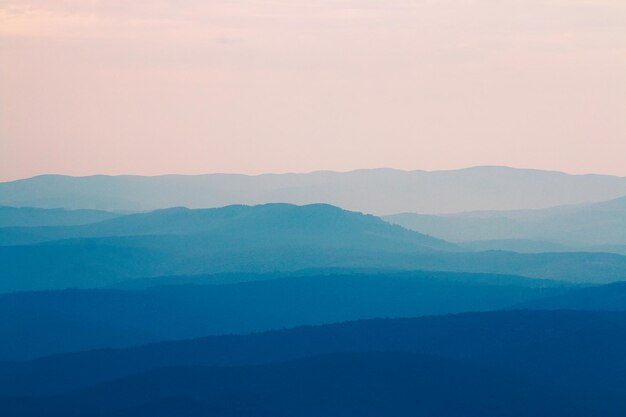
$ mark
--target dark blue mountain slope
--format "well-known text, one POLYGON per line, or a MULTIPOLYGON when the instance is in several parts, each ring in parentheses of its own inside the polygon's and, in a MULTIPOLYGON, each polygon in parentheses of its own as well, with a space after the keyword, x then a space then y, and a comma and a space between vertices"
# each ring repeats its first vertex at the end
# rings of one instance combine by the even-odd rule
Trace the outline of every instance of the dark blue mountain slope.
MULTIPOLYGON (((257 280, 231 285, 185 285, 163 286, 131 291, 109 290, 71 290, 15 293, 0 295, 0 339, 7 341, 0 345, 0 359, 27 359, 54 353, 108 347, 120 347, 165 340, 234 333, 244 333, 310 324, 320 324, 377 317, 411 317, 423 315, 501 309, 519 303, 562 293, 572 287, 557 282, 501 275, 431 272, 336 274, 328 275, 290 276, 283 273, 256 275, 244 274, 244 278, 257 280)), ((229 275, 227 279, 236 280, 238 275, 229 275)))
POLYGON ((38 416, 134 416, 271 416, 278 417, 299 416, 318 417, 368 416, 445 417, 456 416, 479 417, 537 417, 602 415, 606 417, 623 416, 626 410, 622 392, 565 389, 557 386, 547 386, 508 375, 505 371, 486 365, 404 353, 341 353, 276 364, 229 368, 183 367, 161 368, 57 397, 0 400, 0 409, 15 417, 38 416))
POLYGON ((498 368, 507 374, 542 385, 567 388, 573 390, 626 393, 626 312, 552 311, 508 311, 502 312, 473 313, 405 319, 369 320, 314 327, 306 327, 241 336, 221 336, 153 344, 135 348, 99 350, 51 356, 32 361, 0 363, 0 392, 4 397, 25 396, 41 396, 64 393, 153 369, 174 366, 232 366, 278 362, 337 352, 406 352, 440 356, 454 360, 471 361, 498 368))

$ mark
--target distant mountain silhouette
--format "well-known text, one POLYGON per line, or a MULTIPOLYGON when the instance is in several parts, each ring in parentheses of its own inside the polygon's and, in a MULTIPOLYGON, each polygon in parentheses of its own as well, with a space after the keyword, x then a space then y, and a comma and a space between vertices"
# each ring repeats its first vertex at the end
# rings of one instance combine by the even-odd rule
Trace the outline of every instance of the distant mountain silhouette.
POLYGON ((163 261, 163 254, 153 250, 135 247, 106 245, 95 242, 77 242, 69 244, 20 246, 0 246, 0 292, 62 288, 93 288, 141 276, 159 275, 159 267, 163 261))
POLYGON ((124 416, 317 417, 380 416, 463 417, 626 416, 626 255, 626 208, 626 178, 492 167, 437 172, 384 170, 248 176, 242 175, 71 177, 51 175, 0 184, 0 416, 120 417, 124 416))
MULTIPOLYGON (((359 319, 383 317, 411 317, 423 315, 502 309, 524 302, 562 293, 572 288, 556 282, 501 275, 431 272, 390 273, 313 275, 300 277, 278 274, 258 276, 257 280, 230 285, 170 285, 130 291, 108 290, 77 290, 30 292, 0 295, 0 339, 12 342, 0 344, 0 359, 27 359, 54 353, 98 348, 131 346, 140 343, 204 336, 215 334, 247 333, 310 324, 321 324, 359 319)), ((185 282, 193 277, 179 277, 167 280, 185 282)), ((228 276, 233 282, 238 276, 228 276)), ((242 279, 253 279, 247 275, 242 279)))
POLYGON ((517 306, 519 308, 524 308, 548 310, 554 309, 561 310, 626 310, 626 282, 617 282, 611 284, 595 287, 591 287, 580 289, 576 289, 551 297, 529 301, 517 306))
MULTIPOLYGON (((523 239, 497 239, 495 240, 484 240, 460 242, 458 245, 466 250, 483 251, 510 251, 522 253, 562 252, 575 252, 581 250, 573 247, 551 242, 537 240, 523 239)), ((616 253, 608 248, 603 252, 616 253)), ((589 248, 584 249, 589 250, 589 248)))
POLYGON ((215 239, 237 241, 238 246, 261 246, 269 243, 286 246, 301 245, 314 245, 318 247, 359 247, 383 250, 456 250, 455 246, 444 241, 391 225, 377 217, 349 211, 323 204, 300 206, 285 204, 268 204, 257 206, 230 206, 213 209, 201 209, 173 208, 123 216, 87 225, 67 227, 17 228, 0 229, 0 242, 6 245, 29 244, 61 239, 132 236, 209 236, 215 239))
POLYGON ((473 212, 434 216, 411 213, 400 214, 384 217, 387 221, 444 239, 458 242, 471 241, 474 246, 480 248, 480 241, 489 241, 484 244, 491 248, 507 249, 516 242, 518 246, 534 252, 540 251, 550 244, 573 250, 613 245, 626 245, 626 196, 616 199, 600 203, 558 207, 540 210, 528 210, 473 212), (523 244, 530 241, 536 241, 534 250, 533 245, 523 244))
POLYGON ((412 250, 397 248, 382 241, 367 249, 367 240, 348 246, 341 246, 291 245, 285 242, 238 239, 235 234, 224 239, 201 236, 157 236, 94 238, 24 246, 0 246, 0 292, 71 288, 93 288, 116 285, 128 280, 160 275, 217 273, 222 272, 254 272, 293 271, 310 268, 348 268, 447 271, 520 275, 528 277, 587 283, 606 283, 622 280, 626 273, 626 257, 614 254, 598 253, 557 253, 523 254, 496 251, 463 253, 451 252, 424 252, 417 247, 412 250))
POLYGON ((574 416, 586 417, 591 415, 624 416, 626 405, 619 393, 585 391, 546 386, 511 376, 499 369, 436 357, 403 353, 339 353, 277 364, 229 368, 179 367, 162 368, 96 386, 66 395, 49 398, 31 398, 0 401, 0 409, 14 417, 37 416, 164 416, 268 416, 281 417, 304 416, 367 416, 446 417, 460 415, 471 417, 531 417, 574 416))
POLYGON ((388 169, 360 170, 343 173, 323 171, 306 174, 270 174, 255 176, 228 174, 214 174, 193 176, 171 175, 152 177, 128 176, 107 176, 75 177, 48 175, 0 184, 0 204, 12 206, 83 208, 110 210, 143 211, 176 206, 197 208, 222 206, 234 204, 259 204, 277 202, 300 204, 327 203, 351 210, 383 215, 405 212, 434 213, 449 213, 477 210, 505 210, 541 208, 606 200, 626 195, 626 178, 600 175, 570 175, 558 172, 497 167, 476 167, 449 171, 403 171, 388 169))
POLYGON ((28 290, 71 288, 89 288, 113 285, 129 279, 163 275, 182 275, 225 272, 259 272, 292 271, 310 268, 346 268, 455 271, 520 275, 538 278, 583 282, 606 283, 622 279, 626 271, 626 256, 602 253, 551 253, 527 255, 510 252, 462 253, 456 245, 385 222, 379 218, 322 204, 299 206, 284 204, 268 204, 260 206, 230 206, 222 208, 193 210, 178 208, 122 216, 96 223, 77 226, 24 227, 0 228, 0 270, 3 278, 0 282, 0 292, 28 290))
POLYGON ((97 222, 113 218, 118 216, 118 214, 99 210, 86 210, 44 209, 28 207, 10 207, 0 206, 0 227, 25 227, 48 226, 56 226, 79 225, 97 222))
MULTIPOLYGON (((0 391, 3 397, 38 397, 68 393, 158 368, 188 366, 238 366, 288 361, 335 353, 400 352, 439 356, 454 361, 472 362, 484 369, 498 369, 502 376, 529 381, 545 389, 552 387, 561 390, 561 394, 545 394, 560 402, 572 400, 567 393, 590 392, 598 394, 595 400, 584 401, 598 411, 587 415, 603 415, 604 396, 614 392, 624 405, 623 398, 626 388, 624 352, 626 348, 626 312, 562 311, 507 311, 424 317, 412 319, 370 320, 313 327, 306 327, 242 336, 219 336, 190 340, 161 343, 119 350, 112 349, 57 355, 32 361, 0 363, 0 391)), ((405 377, 399 374, 380 383, 387 384, 393 392, 402 386, 405 377)), ((483 384, 479 372, 470 377, 465 374, 462 379, 479 387, 483 384)), ((67 404, 88 394, 84 391, 61 400, 67 404)), ((453 398, 457 390, 452 383, 444 393, 447 398, 453 398)), ((438 378, 437 369, 423 373, 425 378, 438 378)), ((524 385, 512 385, 506 389, 523 390, 524 385)), ((130 390, 127 398, 132 400, 139 392, 130 390)), ((109 396, 113 404, 123 400, 119 397, 109 396)), ((276 381, 288 382, 297 380, 276 377, 276 381)), ((136 379, 138 388, 149 382, 136 379)), ((0 407, 7 407, 15 403, 2 401, 0 407)), ((216 380, 228 385, 228 376, 216 380)), ((46 404, 37 400, 28 400, 29 404, 46 404)), ((337 369, 343 369, 340 361, 334 363, 337 369)), ((235 378, 233 382, 243 382, 244 378, 235 378)), ((293 377, 307 377, 304 372, 293 377)), ((341 378, 342 372, 337 372, 334 377, 341 378)), ((309 393, 315 397, 322 392, 309 393)), ((352 361, 347 357, 344 366, 352 361)), ((570 415, 557 412, 551 415, 570 415)), ((102 392, 98 387, 93 392, 102 392)))

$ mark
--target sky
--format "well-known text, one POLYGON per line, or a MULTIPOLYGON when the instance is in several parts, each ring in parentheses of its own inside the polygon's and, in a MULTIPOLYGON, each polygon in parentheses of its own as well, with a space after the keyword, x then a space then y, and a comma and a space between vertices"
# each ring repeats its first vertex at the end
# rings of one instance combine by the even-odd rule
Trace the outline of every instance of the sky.
POLYGON ((0 182, 49 173, 74 175, 238 172, 250 174, 387 167, 410 170, 438 170, 480 165, 498 165, 626 176, 626 0, 194 0, 44 0, 26 1, 0 0, 0 182))

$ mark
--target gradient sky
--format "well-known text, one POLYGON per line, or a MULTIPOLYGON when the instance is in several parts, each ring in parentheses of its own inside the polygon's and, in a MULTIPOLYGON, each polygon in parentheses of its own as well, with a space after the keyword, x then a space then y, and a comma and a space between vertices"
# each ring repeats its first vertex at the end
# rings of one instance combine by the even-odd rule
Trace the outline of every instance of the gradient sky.
POLYGON ((231 172, 249 173, 390 167, 405 169, 445 169, 484 164, 553 169, 576 173, 596 172, 626 176, 626 1, 622 0, 258 0, 46 0, 24 1, 0 0, 0 181, 48 173, 79 175, 132 173, 139 174, 231 172))

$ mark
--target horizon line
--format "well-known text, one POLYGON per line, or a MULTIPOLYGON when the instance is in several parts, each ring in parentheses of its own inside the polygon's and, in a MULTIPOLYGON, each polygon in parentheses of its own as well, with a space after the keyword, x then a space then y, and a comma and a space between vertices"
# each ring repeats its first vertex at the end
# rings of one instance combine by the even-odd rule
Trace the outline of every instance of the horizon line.
POLYGON ((173 173, 156 174, 152 175, 138 174, 100 174, 76 175, 56 173, 48 173, 33 175, 33 176, 0 181, 0 184, 24 181, 42 177, 92 178, 95 177, 140 177, 144 178, 171 177, 175 176, 180 177, 221 176, 233 176, 252 177, 271 176, 294 175, 307 175, 328 173, 329 174, 347 174, 368 171, 388 171, 408 173, 437 173, 461 171, 480 169, 504 169, 520 171, 534 171, 572 176, 600 176, 620 178, 626 178, 626 176, 593 172, 579 173, 575 173, 554 169, 531 168, 525 167, 518 167, 503 165, 474 165, 466 167, 445 169, 426 170, 424 169, 407 169, 387 167, 359 168, 348 170, 341 170, 323 169, 308 171, 297 172, 293 171, 277 172, 266 172, 255 174, 249 174, 237 172, 208 172, 195 174, 173 173))

